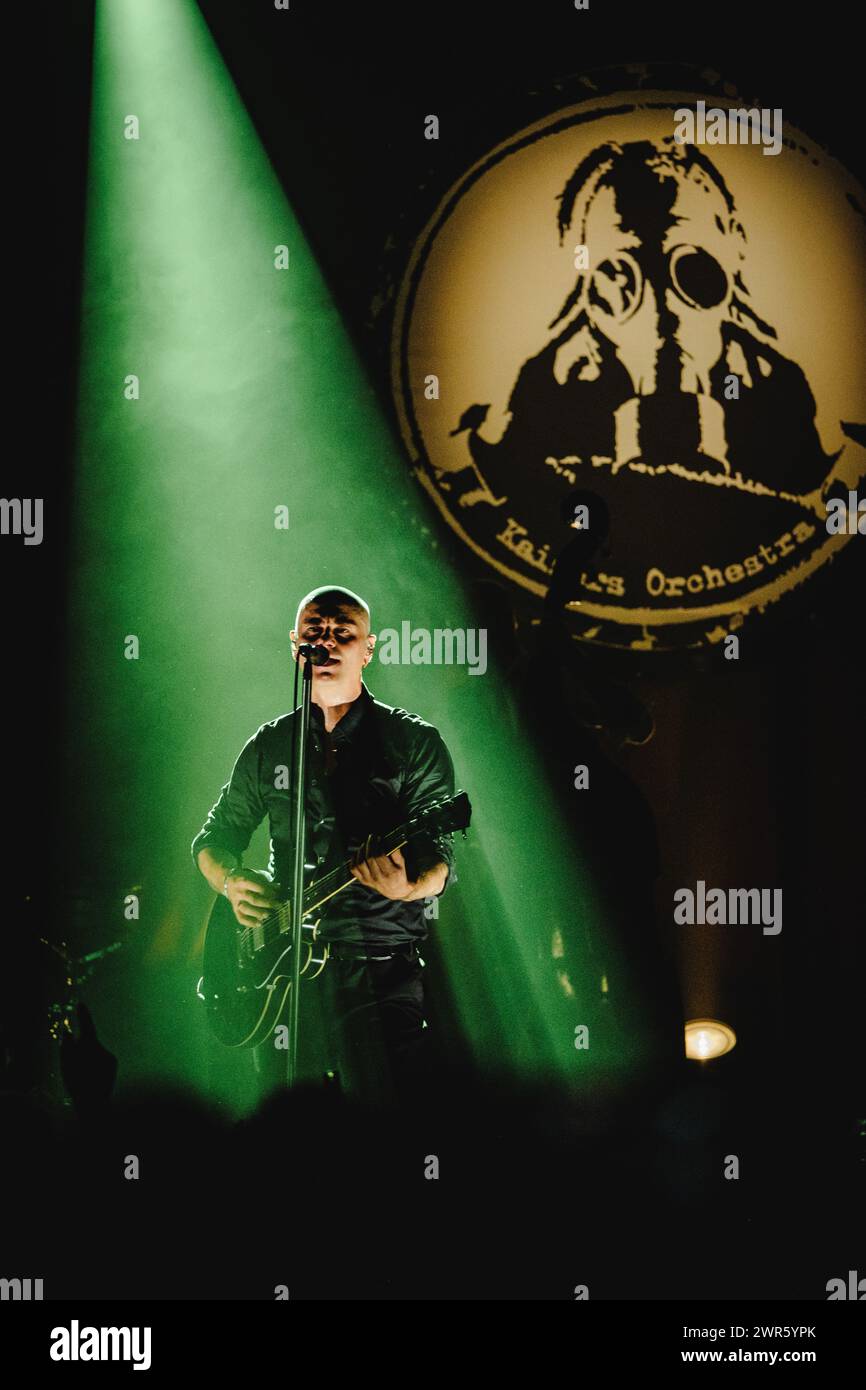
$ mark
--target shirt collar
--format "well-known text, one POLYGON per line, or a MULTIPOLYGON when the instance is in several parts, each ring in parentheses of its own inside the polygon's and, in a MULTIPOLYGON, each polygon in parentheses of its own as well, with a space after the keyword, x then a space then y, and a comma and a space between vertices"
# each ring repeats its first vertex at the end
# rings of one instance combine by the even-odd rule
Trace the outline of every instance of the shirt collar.
MULTIPOLYGON (((350 739, 373 702, 373 697, 363 682, 361 693, 352 703, 350 708, 335 726, 330 735, 333 744, 340 744, 350 739)), ((324 717, 321 708, 316 704, 311 704, 311 717, 320 736, 324 736, 324 717)))

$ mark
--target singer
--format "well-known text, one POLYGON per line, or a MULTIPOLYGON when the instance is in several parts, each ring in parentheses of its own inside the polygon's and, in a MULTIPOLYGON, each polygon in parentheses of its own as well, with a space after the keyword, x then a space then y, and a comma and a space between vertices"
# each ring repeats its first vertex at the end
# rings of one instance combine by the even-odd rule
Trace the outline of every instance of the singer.
MULTIPOLYGON (((301 981, 299 1074, 312 1077, 334 1070, 350 1093, 378 1103, 401 1102, 430 1070, 419 944, 426 936, 425 900, 441 895, 455 877, 450 836, 416 838, 387 856, 369 855, 369 836, 390 830, 433 801, 454 795, 454 769, 448 749, 437 730, 417 715, 377 701, 361 679, 377 645, 367 602, 347 589, 327 586, 308 593, 301 601, 290 637, 293 660, 312 663, 311 729, 305 801, 307 862, 314 863, 316 876, 352 856, 354 883, 323 909, 319 937, 329 945, 329 961, 318 979, 301 981)), ((256 926, 286 897, 292 862, 291 796, 287 776, 292 766, 295 711, 263 724, 242 749, 230 777, 192 845, 193 859, 213 890, 226 895, 241 927, 256 926), (253 833, 267 815, 271 835, 268 870, 247 869, 241 862, 253 833)), ((277 1083, 286 1055, 267 1042, 255 1049, 257 1069, 267 1083, 277 1083)))

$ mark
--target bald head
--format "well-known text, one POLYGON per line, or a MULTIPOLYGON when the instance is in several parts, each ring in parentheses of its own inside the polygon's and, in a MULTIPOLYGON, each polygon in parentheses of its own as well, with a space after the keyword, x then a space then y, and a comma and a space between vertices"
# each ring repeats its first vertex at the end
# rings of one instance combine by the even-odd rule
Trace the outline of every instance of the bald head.
POLYGON ((369 606, 359 595, 345 588, 333 586, 322 586, 308 593, 299 603, 294 627, 299 632, 304 609, 315 607, 318 617, 338 619, 351 618, 362 628, 365 634, 370 632, 371 618, 369 606))
POLYGON ((327 648, 328 660, 312 667, 312 700, 323 707, 347 705, 360 695, 362 688, 362 672, 372 659, 376 640, 370 629, 370 610, 365 601, 357 594, 341 587, 323 586, 306 595, 299 605, 295 628, 291 635, 293 657, 305 666, 307 657, 299 654, 299 645, 308 644, 327 648))

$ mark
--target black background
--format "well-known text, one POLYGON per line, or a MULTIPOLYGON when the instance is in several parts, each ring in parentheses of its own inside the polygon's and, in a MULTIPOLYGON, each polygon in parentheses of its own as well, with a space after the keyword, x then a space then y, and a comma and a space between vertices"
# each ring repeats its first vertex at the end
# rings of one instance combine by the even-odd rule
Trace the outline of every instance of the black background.
MULTIPOLYGON (((395 270, 389 237, 407 245, 457 174, 494 143, 551 107, 557 83, 566 94, 580 73, 613 63, 696 64, 724 75, 750 104, 780 108, 864 182, 862 45, 855 36, 855 11, 838 2, 807 7, 754 4, 626 4, 593 0, 589 12, 575 12, 569 3, 345 6, 293 3, 287 14, 269 4, 203 0, 200 6, 232 75, 388 412, 387 335, 371 308, 395 270), (423 140, 423 118, 432 111, 440 118, 440 141, 423 140)), ((92 6, 73 2, 58 6, 40 29, 11 49, 6 62, 25 76, 26 99, 8 122, 7 220, 16 226, 15 248, 7 256, 8 293, 25 290, 20 328, 9 327, 11 397, 3 494, 45 498, 45 540, 36 548, 8 536, 0 542, 4 607, 6 841, 2 874, 7 912, 14 920, 27 894, 51 892, 52 849, 70 837, 70 805, 59 793, 60 746, 75 731, 64 728, 64 672, 69 659, 64 630, 84 219, 92 6)), ((797 642, 804 629, 789 628, 768 658, 767 699, 785 700, 771 786, 783 862, 805 864, 811 847, 803 841, 800 747, 836 741, 841 764, 862 744, 863 688, 857 649, 862 643, 861 563, 850 564, 842 583, 815 592, 806 620, 823 641, 805 655, 797 642), (802 735, 810 700, 831 723, 802 735)), ((809 1003, 812 1025, 840 1034, 839 1069, 832 1078, 803 1069, 813 1123, 827 1123, 837 1151, 853 1163, 851 1125, 863 1098, 858 1019, 864 1012, 855 964, 864 915, 854 872, 834 898, 833 965, 821 959, 821 922, 813 952, 789 963, 785 988, 809 1003), (824 1087, 827 1108, 815 1107, 815 1089, 824 1087)), ((834 802, 825 812, 827 841, 862 846, 862 782, 853 774, 839 778, 834 802)), ((791 1160, 804 1137, 792 1113, 791 1160)), ((461 564, 444 525, 442 541, 461 564)))

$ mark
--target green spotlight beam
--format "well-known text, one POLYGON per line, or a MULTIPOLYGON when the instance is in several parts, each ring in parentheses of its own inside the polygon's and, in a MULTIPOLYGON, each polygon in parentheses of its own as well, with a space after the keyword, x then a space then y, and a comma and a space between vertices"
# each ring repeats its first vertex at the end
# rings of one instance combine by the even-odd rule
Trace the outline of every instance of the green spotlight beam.
MULTIPOLYGON (((287 636, 298 597, 318 582, 344 583, 369 598, 376 627, 474 628, 478 625, 426 522, 426 504, 375 401, 318 267, 197 8, 186 0, 101 0, 96 16, 71 606, 74 651, 72 776, 82 793, 91 862, 115 865, 121 881, 109 883, 137 966, 127 1007, 116 1009, 109 1032, 134 1073, 168 1072, 201 1086, 208 1050, 193 996, 200 930, 210 900, 188 857, 189 844, 244 741, 260 723, 287 710, 291 688, 287 636), (122 901, 140 884, 139 920, 122 919, 122 901), (141 644, 137 659, 126 659, 129 636, 141 644), (288 530, 274 524, 282 507, 289 508, 288 530), (288 247, 288 269, 278 269, 279 247, 288 247)), ((639 1045, 575 1053, 573 1027, 586 1021, 600 984, 589 963, 570 1000, 557 999, 548 943, 552 928, 597 919, 598 907, 579 854, 563 840, 561 819, 497 670, 473 678, 466 668, 373 665, 368 685, 379 698, 415 710, 441 729, 477 811, 469 844, 458 843, 460 882, 442 899, 439 932, 462 1027, 482 1065, 517 1074, 576 1077, 580 1085, 605 1071, 630 1072, 640 1061, 639 1045)), ((252 1100, 246 1060, 228 1059, 211 1073, 210 1089, 241 1109, 252 1100)))

